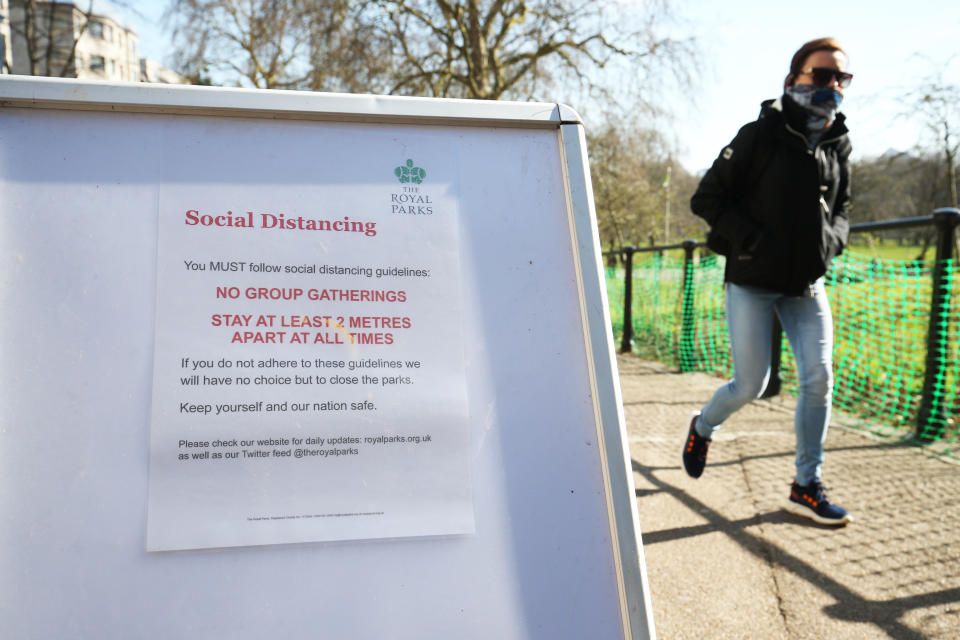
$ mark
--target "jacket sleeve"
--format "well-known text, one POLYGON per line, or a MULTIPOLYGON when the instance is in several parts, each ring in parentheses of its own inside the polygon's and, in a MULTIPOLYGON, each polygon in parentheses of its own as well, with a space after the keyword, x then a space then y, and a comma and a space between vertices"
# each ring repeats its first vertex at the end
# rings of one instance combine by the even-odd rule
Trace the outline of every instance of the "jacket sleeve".
POLYGON ((726 239, 739 251, 751 248, 759 239, 762 229, 744 212, 739 204, 743 197, 744 182, 749 174, 753 153, 756 147, 755 140, 759 130, 758 121, 743 126, 731 143, 723 149, 703 178, 691 200, 691 211, 709 224, 712 230, 726 239))
POLYGON ((834 211, 831 220, 831 225, 839 246, 836 255, 840 255, 847 245, 849 234, 849 220, 848 216, 851 191, 849 158, 851 151, 851 145, 847 139, 839 151, 839 167, 840 179, 834 211))

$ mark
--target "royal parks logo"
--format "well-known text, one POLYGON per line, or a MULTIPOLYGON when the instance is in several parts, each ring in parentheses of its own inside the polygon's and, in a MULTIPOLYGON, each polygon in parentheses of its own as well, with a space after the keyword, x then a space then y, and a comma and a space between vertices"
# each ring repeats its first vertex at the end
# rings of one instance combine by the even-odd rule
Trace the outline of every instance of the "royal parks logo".
POLYGON ((415 165, 414 159, 407 159, 406 162, 396 167, 393 173, 402 186, 400 192, 391 192, 391 210, 393 214, 410 215, 433 215, 434 211, 431 196, 426 193, 421 193, 421 187, 427 175, 426 169, 415 165))
POLYGON ((415 166, 413 159, 407 159, 406 163, 395 168, 394 173, 401 184, 421 184, 426 176, 426 172, 423 168, 415 166))

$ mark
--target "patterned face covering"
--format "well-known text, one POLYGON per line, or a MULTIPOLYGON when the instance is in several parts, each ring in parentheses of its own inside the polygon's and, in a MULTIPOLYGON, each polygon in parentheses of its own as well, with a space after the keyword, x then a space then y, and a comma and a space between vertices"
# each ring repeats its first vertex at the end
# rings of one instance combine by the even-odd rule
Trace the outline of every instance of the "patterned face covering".
POLYGON ((834 120, 842 100, 842 94, 831 88, 822 88, 815 85, 796 85, 787 88, 785 92, 795 102, 804 108, 808 114, 808 130, 812 132, 822 131, 828 124, 834 120))

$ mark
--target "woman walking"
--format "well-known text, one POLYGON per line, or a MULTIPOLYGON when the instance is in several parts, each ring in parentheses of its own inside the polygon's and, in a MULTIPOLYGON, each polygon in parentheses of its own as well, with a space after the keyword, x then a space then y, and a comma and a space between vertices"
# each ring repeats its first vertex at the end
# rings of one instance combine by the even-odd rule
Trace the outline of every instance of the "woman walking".
POLYGON ((726 255, 725 284, 727 321, 734 366, 734 379, 716 391, 710 401, 692 418, 683 452, 684 467, 691 477, 701 477, 713 434, 730 415, 761 395, 770 375, 772 319, 775 312, 793 348, 800 388, 795 415, 796 473, 785 508, 824 524, 845 524, 853 520, 846 510, 828 501, 821 480, 825 438, 831 413, 833 326, 823 278, 831 260, 842 252, 848 238, 849 156, 851 150, 843 115, 837 111, 852 76, 847 70, 847 54, 834 38, 821 38, 805 43, 793 57, 780 99, 764 101, 759 119, 744 126, 722 151, 704 177, 691 201, 692 211, 710 224, 709 246, 726 255))

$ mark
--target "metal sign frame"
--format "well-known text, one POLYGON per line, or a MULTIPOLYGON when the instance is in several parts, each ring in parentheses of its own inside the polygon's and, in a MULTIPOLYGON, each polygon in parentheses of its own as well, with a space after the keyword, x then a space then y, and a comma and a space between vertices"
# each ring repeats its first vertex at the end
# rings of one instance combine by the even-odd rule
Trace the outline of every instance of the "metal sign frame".
MULTIPOLYGON (((357 95, 83 81, 7 76, 0 77, 0 113, 7 109, 34 109, 257 118, 362 123, 379 123, 556 130, 563 166, 570 234, 575 256, 575 269, 589 377, 598 438, 609 529, 625 637, 636 639, 655 638, 654 628, 636 508, 634 484, 623 413, 583 124, 575 110, 560 104, 481 101, 357 95)), ((16 277, 7 270, 5 287, 17 287, 16 277)), ((9 370, 23 364, 2 359, 0 366, 9 370)), ((0 335, 0 345, 16 339, 16 335, 0 335)), ((6 437, 0 429, 0 458, 6 437)), ((4 617, 17 613, 0 611, 0 629, 4 617)))

